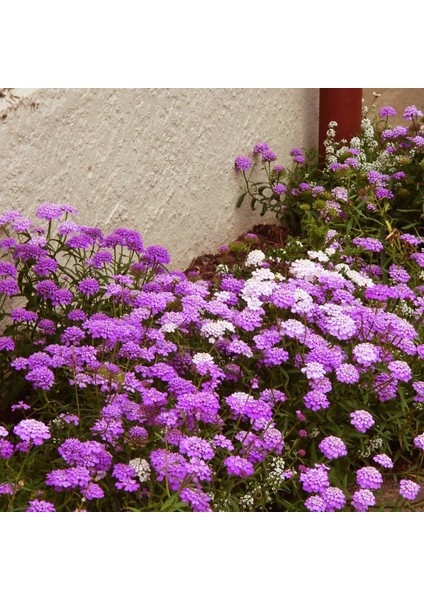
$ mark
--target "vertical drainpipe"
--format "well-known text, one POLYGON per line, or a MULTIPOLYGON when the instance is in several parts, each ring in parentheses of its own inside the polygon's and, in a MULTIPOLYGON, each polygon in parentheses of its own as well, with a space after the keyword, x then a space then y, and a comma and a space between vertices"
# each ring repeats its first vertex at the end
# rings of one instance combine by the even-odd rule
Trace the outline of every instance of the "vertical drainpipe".
POLYGON ((334 121, 338 123, 336 130, 336 140, 346 139, 349 140, 360 132, 362 101, 362 88, 321 88, 319 98, 319 152, 321 163, 323 163, 325 156, 324 142, 330 121, 334 121))

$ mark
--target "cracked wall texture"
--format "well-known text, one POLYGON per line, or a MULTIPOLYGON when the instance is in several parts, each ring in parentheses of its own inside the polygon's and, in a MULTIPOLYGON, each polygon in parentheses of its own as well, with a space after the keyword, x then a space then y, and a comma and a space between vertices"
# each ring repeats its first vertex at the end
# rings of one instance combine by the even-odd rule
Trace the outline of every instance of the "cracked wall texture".
POLYGON ((234 207, 243 181, 233 168, 235 155, 250 154, 255 143, 266 141, 278 155, 279 163, 289 164, 289 150, 295 146, 317 146, 319 89, 306 88, 214 89, 199 88, 181 89, 38 89, 13 91, 23 99, 2 107, 4 116, 0 123, 0 209, 20 209, 29 216, 40 202, 71 203, 79 209, 78 223, 102 227, 107 232, 116 226, 139 229, 146 244, 162 244, 169 250, 173 258, 172 267, 184 268, 199 254, 216 251, 218 245, 231 241, 254 224, 265 221, 246 204, 240 210, 234 207))

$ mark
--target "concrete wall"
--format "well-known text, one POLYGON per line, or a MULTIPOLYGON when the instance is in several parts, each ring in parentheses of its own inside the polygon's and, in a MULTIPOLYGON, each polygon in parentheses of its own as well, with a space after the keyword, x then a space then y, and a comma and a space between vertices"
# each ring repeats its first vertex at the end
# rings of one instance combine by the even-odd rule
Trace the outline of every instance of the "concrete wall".
POLYGON ((2 98, 0 105, 0 209, 23 209, 27 214, 43 201, 73 203, 80 211, 78 223, 101 226, 106 232, 117 226, 135 228, 141 232, 146 244, 163 244, 173 256, 173 266, 183 268, 198 254, 215 251, 219 245, 232 240, 252 225, 263 220, 246 206, 236 210, 235 203, 240 192, 241 178, 233 168, 235 155, 250 153, 254 143, 267 141, 283 164, 288 163, 288 153, 293 146, 312 146, 317 144, 318 118, 318 89, 40 89, 23 90, 14 88, 13 94, 19 98, 2 98))

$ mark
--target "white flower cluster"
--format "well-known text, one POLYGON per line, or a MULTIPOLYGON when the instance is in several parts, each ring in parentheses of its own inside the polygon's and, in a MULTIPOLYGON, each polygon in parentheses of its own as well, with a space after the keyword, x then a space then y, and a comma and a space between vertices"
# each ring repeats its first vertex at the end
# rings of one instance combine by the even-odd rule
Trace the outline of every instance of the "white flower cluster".
POLYGON ((326 240, 327 242, 330 241, 336 237, 337 237, 338 234, 336 230, 332 229, 329 229, 326 235, 326 240))
POLYGON ((329 257, 327 253, 322 251, 312 251, 312 250, 307 252, 308 257, 313 260, 313 259, 317 260, 322 263, 325 263, 329 261, 329 257))
POLYGON ((374 148, 378 146, 378 142, 375 138, 375 132, 371 121, 368 117, 364 117, 361 122, 361 126, 363 137, 368 146, 374 148))
POLYGON ((374 282, 368 276, 363 275, 352 269, 346 264, 336 264, 335 267, 336 271, 341 273, 346 276, 357 285, 360 287, 374 287, 374 282))
POLYGON ((274 275, 270 269, 258 269, 252 273, 252 277, 246 281, 240 294, 243 299, 252 310, 256 310, 262 306, 263 302, 259 297, 267 297, 271 295, 277 285, 274 279, 274 275))
POLYGON ((224 336, 227 331, 234 332, 235 330, 234 325, 228 321, 224 320, 218 320, 216 321, 209 321, 203 324, 200 331, 201 335, 208 338, 209 342, 213 343, 224 336))
POLYGON ((138 478, 140 482, 144 482, 150 480, 151 469, 149 463, 144 459, 140 458, 136 458, 129 461, 129 466, 133 468, 135 473, 138 478))
POLYGON ((250 266, 260 266, 263 262, 265 259, 265 254, 260 250, 254 250, 250 252, 246 258, 245 262, 245 266, 249 267, 250 266))
POLYGON ((301 368, 301 372, 304 373, 309 380, 321 379, 327 373, 322 365, 323 364, 313 361, 307 363, 306 367, 301 368))
POLYGON ((314 311, 315 307, 314 300, 310 294, 304 290, 299 288, 294 291, 293 296, 296 304, 291 307, 291 312, 297 314, 304 315, 308 315, 314 311))
POLYGON ((171 333, 176 331, 177 326, 175 323, 169 322, 161 326, 160 331, 164 333, 171 333))
POLYGON ((228 265, 222 264, 218 264, 216 268, 216 273, 221 274, 225 274, 229 273, 229 269, 228 265))
POLYGON ((50 425, 57 428, 58 429, 62 429, 65 427, 65 423, 61 417, 59 416, 51 420, 49 424, 50 425))
POLYGON ((307 259, 296 259, 292 264, 290 268, 290 272, 295 278, 300 279, 311 282, 316 278, 322 275, 325 271, 322 265, 316 263, 311 260, 307 259))
POLYGON ((369 440, 364 450, 359 452, 358 455, 362 458, 366 458, 376 451, 382 446, 383 442, 382 438, 378 437, 369 440))
POLYGON ((336 121, 331 121, 328 125, 328 129, 326 133, 326 138, 324 142, 325 151, 326 155, 326 160, 328 164, 333 164, 331 163, 337 162, 336 152, 334 144, 336 135, 336 131, 335 129, 338 125, 336 121))
POLYGON ((247 493, 239 498, 239 505, 242 509, 246 510, 253 509, 255 504, 255 502, 254 498, 251 493, 247 492, 247 493))
POLYGON ((283 475, 285 468, 285 461, 280 457, 273 457, 270 462, 270 470, 264 483, 264 484, 269 492, 274 493, 278 491, 281 487, 284 480, 283 475))
POLYGON ((408 303, 404 300, 400 300, 398 306, 399 313, 403 316, 408 317, 412 317, 415 313, 414 309, 408 305, 408 303))
POLYGON ((216 293, 215 291, 213 298, 218 301, 223 302, 227 302, 231 297, 231 296, 230 292, 226 291, 217 291, 216 293))
POLYGON ((214 364, 214 360, 212 356, 208 353, 196 353, 195 355, 194 353, 192 360, 193 364, 197 365, 206 362, 210 364, 214 364))
POLYGON ((314 427, 309 433, 309 437, 311 438, 315 438, 319 436, 320 434, 320 432, 319 428, 314 427))

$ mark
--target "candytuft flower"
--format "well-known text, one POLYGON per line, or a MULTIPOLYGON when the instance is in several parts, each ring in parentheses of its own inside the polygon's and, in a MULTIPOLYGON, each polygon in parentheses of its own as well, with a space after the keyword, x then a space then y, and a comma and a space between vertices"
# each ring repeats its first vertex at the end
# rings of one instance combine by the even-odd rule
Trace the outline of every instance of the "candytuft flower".
POLYGON ((320 451, 324 454, 326 458, 331 459, 335 459, 347 455, 347 450, 345 445, 343 441, 339 438, 335 436, 328 436, 321 441, 318 447, 319 447, 320 451))
POLYGON ((23 442, 31 442, 35 445, 42 445, 44 441, 51 438, 51 434, 48 426, 41 422, 34 419, 26 419, 21 421, 14 427, 13 431, 23 442))
POLYGON ((411 500, 415 500, 415 499, 420 491, 420 486, 414 482, 409 480, 401 479, 399 486, 399 494, 406 499, 411 500))

